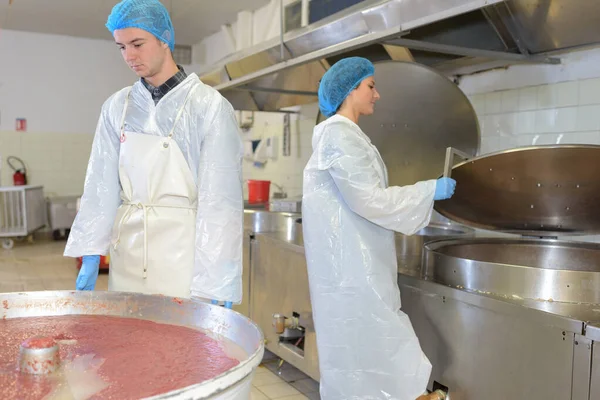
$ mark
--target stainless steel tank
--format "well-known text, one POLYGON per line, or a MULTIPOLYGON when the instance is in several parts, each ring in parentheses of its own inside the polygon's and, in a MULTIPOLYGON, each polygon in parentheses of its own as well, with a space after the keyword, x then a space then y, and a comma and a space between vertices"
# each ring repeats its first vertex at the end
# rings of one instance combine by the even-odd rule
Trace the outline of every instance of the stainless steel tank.
POLYGON ((453 400, 482 399, 493 400, 516 399, 542 400, 547 399, 587 400, 600 398, 600 244, 559 240, 560 237, 600 233, 600 215, 595 208, 600 200, 600 180, 597 175, 600 164, 600 146, 576 145, 519 148, 466 160, 452 167, 453 151, 449 150, 446 170, 457 182, 455 195, 449 200, 436 202, 435 209, 443 216, 470 227, 522 235, 509 238, 446 239, 425 243, 421 276, 417 278, 399 275, 403 309, 410 317, 425 352, 433 363, 432 386, 447 388, 453 400))
POLYGON ((409 236, 398 233, 395 234, 395 243, 398 265, 398 272, 403 274, 417 276, 421 275, 424 245, 429 242, 442 239, 459 238, 466 238, 474 236, 475 232, 473 229, 456 224, 447 224, 439 223, 430 223, 428 226, 409 236))
POLYGON ((514 239, 482 239, 439 240, 425 245, 425 266, 424 271, 426 279, 457 288, 488 294, 520 299, 531 299, 541 301, 585 304, 600 304, 600 246, 592 243, 579 243, 554 240, 514 239))
POLYGON ((262 333, 255 323, 242 315, 224 308, 192 300, 178 299, 164 296, 114 292, 47 291, 43 292, 11 293, 0 294, 0 318, 6 319, 22 317, 36 317, 62 315, 103 315, 142 319, 162 323, 179 325, 202 330, 217 338, 222 338, 242 350, 245 356, 237 366, 213 379, 152 397, 153 399, 246 399, 250 397, 251 383, 254 373, 264 354, 264 345, 262 333))

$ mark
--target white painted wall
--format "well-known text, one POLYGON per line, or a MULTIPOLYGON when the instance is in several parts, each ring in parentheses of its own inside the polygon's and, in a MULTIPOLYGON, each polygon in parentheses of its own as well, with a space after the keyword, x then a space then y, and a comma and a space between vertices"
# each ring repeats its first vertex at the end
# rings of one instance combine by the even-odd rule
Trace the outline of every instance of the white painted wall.
MULTIPOLYGON (((4 161, 9 154, 22 158, 26 163, 31 184, 43 184, 47 195, 81 195, 84 177, 94 132, 102 104, 112 93, 135 82, 136 76, 126 65, 114 43, 110 41, 87 39, 4 30, 0 30, 0 154, 4 159, 1 166, 0 183, 12 185, 12 172, 4 161), (27 132, 15 132, 15 118, 27 118, 27 132)), ((184 66, 188 72, 197 71, 196 67, 184 66)))
MULTIPOLYGON (((299 108, 299 114, 290 114, 291 150, 291 156, 283 156, 283 149, 284 115, 280 113, 266 113, 260 112, 254 113, 255 122, 252 129, 243 133, 243 140, 265 139, 269 137, 278 137, 277 159, 267 161, 263 168, 254 166, 252 161, 244 160, 243 165, 243 175, 245 180, 250 179, 269 180, 283 187, 284 191, 291 197, 302 196, 302 178, 303 170, 312 152, 312 133, 318 113, 318 104, 311 104, 299 108)), ((271 186, 271 195, 276 191, 280 191, 275 186, 271 186)), ((247 185, 244 185, 244 192, 247 197, 247 185)))

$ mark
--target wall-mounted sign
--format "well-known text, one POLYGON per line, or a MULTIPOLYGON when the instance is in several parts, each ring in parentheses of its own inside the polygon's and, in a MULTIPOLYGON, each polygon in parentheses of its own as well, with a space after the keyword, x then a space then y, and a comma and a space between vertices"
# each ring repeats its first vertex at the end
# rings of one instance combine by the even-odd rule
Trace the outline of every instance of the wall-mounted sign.
POLYGON ((16 121, 16 130, 19 131, 26 131, 27 125, 26 119, 24 118, 17 118, 16 121))

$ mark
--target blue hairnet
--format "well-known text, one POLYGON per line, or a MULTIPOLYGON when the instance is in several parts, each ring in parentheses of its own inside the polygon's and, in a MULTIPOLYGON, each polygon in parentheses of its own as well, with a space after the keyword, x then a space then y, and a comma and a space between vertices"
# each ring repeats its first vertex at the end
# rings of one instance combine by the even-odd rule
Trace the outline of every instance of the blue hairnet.
POLYGON ((159 0, 124 0, 113 7, 112 11, 108 18, 106 26, 113 35, 115 30, 130 28, 138 28, 146 31, 152 34, 164 43, 168 44, 172 52, 174 49, 174 29, 168 12, 159 0))
POLYGON ((324 75, 321 80, 318 91, 319 108, 327 118, 335 114, 347 96, 366 78, 374 75, 374 65, 368 60, 361 57, 349 57, 341 60, 334 64, 324 75))

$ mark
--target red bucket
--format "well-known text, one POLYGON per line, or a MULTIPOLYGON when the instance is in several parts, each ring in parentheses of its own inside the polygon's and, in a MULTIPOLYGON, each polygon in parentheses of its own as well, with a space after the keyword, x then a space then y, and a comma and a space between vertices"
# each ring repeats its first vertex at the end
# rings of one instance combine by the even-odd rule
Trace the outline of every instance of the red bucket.
POLYGON ((269 201, 270 187, 271 181, 253 180, 248 180, 248 191, 249 197, 248 201, 250 204, 265 203, 269 201))

